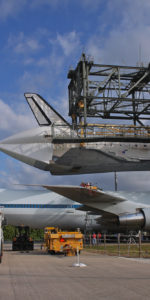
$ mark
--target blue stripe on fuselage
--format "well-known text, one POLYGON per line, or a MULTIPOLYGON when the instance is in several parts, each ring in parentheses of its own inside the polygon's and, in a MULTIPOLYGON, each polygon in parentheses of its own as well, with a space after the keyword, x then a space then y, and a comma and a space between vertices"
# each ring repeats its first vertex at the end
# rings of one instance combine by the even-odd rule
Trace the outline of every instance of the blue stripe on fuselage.
POLYGON ((65 208, 69 209, 67 208, 72 208, 76 209, 82 206, 83 205, 77 204, 72 205, 68 204, 8 204, 0 203, 0 207, 11 208, 53 208, 51 209, 57 208, 62 209, 60 208, 65 209, 65 208))

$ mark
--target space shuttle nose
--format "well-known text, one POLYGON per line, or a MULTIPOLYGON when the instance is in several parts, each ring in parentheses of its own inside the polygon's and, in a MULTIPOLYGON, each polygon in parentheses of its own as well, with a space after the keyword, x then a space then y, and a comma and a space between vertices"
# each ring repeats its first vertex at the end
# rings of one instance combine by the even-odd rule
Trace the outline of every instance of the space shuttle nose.
POLYGON ((42 129, 44 128, 39 127, 31 130, 14 135, 0 142, 0 151, 1 151, 16 159, 25 163, 43 170, 49 170, 49 162, 52 158, 52 151, 51 136, 50 127, 42 129))

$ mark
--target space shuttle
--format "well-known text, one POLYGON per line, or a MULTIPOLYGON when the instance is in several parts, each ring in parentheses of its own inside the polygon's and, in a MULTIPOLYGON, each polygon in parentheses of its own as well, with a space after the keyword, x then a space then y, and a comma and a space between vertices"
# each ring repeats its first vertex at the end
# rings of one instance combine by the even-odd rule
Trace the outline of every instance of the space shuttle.
POLYGON ((99 136, 85 137, 80 134, 49 104, 39 95, 34 93, 25 93, 25 97, 29 105, 38 124, 38 127, 12 136, 0 141, 0 150, 10 156, 29 165, 45 171, 49 171, 53 175, 68 175, 83 174, 126 171, 150 171, 150 143, 142 139, 135 142, 136 139, 129 139, 116 141, 110 140, 105 137, 99 136))

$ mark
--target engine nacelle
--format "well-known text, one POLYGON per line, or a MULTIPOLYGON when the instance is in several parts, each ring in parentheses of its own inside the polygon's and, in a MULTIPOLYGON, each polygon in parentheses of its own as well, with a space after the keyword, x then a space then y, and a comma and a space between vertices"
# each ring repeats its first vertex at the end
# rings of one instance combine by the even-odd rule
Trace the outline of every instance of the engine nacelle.
POLYGON ((139 230, 143 229, 149 231, 150 229, 150 208, 143 208, 145 209, 140 209, 142 210, 136 213, 130 214, 126 214, 119 216, 119 225, 124 228, 134 230, 139 230))
POLYGON ((142 212, 144 216, 144 222, 145 220, 144 225, 144 230, 145 230, 149 231, 150 229, 150 208, 146 208, 142 209, 142 212))
POLYGON ((138 213, 130 214, 126 214, 119 216, 119 225, 124 228, 134 230, 139 230, 144 227, 144 225, 145 221, 144 216, 142 212, 136 212, 138 213))

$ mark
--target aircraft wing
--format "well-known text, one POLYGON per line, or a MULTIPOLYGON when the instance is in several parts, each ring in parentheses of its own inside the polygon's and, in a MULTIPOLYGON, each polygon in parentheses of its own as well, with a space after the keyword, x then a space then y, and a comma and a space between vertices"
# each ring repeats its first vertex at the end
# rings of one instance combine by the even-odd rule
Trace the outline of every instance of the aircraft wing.
POLYGON ((102 225, 103 224, 107 224, 114 221, 115 223, 117 220, 117 215, 116 215, 113 213, 107 212, 103 210, 97 209, 94 208, 86 205, 82 205, 81 207, 75 209, 78 210, 84 211, 86 212, 90 215, 98 216, 97 217, 96 219, 97 223, 98 223, 102 225))
POLYGON ((87 211, 88 210, 94 211, 99 214, 104 215, 105 209, 110 206, 113 206, 127 200, 128 199, 122 198, 124 197, 118 196, 112 192, 105 192, 101 190, 97 189, 98 190, 93 190, 89 188, 76 186, 54 186, 42 185, 42 187, 47 188, 45 189, 51 190, 59 194, 72 200, 80 203, 85 206, 87 211))

